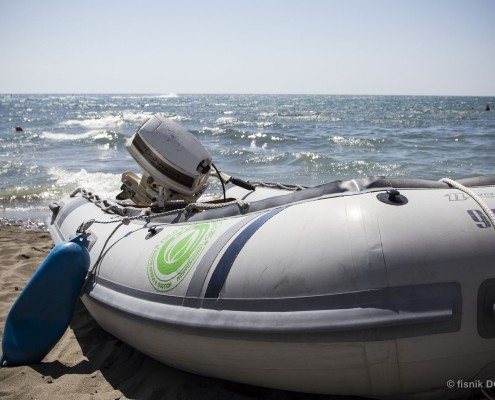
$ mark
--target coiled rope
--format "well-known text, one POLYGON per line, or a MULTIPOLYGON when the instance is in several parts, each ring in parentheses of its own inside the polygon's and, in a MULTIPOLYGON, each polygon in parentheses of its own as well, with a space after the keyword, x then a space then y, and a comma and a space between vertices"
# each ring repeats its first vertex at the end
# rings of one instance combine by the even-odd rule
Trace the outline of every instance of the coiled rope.
POLYGON ((485 213, 490 221, 493 227, 495 228, 495 215, 493 212, 483 200, 482 198, 475 193, 470 189, 463 185, 449 178, 443 178, 439 180, 439 181, 447 184, 465 193, 478 203, 485 213))

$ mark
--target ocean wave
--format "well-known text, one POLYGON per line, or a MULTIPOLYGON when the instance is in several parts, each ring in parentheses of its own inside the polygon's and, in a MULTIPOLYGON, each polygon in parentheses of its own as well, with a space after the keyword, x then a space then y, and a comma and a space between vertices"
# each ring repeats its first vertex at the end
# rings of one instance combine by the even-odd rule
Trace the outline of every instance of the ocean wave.
POLYGON ((22 160, 16 159, 10 160, 0 160, 0 177, 2 177, 3 182, 4 186, 7 178, 15 177, 27 177, 37 175, 40 171, 40 167, 35 163, 26 162, 22 160))
POLYGON ((75 126, 79 126, 88 129, 92 129, 94 130, 99 129, 103 129, 111 127, 118 127, 123 125, 124 123, 122 116, 114 115, 116 116, 111 116, 96 118, 77 120, 69 120, 61 123, 62 126, 68 126, 70 127, 75 126))
POLYGON ((14 186, 16 187, 0 188, 0 205, 15 205, 12 203, 19 202, 23 202, 27 203, 36 202, 52 199, 53 195, 52 187, 48 186, 14 186))
POLYGON ((233 116, 224 116, 216 119, 215 122, 216 123, 223 126, 232 126, 253 127, 264 128, 271 127, 275 125, 275 121, 251 121, 243 120, 233 116))
POLYGON ((375 141, 374 139, 370 139, 358 138, 354 137, 348 138, 340 136, 332 136, 332 137, 328 139, 330 141, 335 144, 352 147, 374 147, 374 143, 375 141))
POLYGON ((92 142, 100 142, 104 143, 113 142, 118 142, 124 140, 125 136, 116 132, 104 130, 105 131, 97 130, 91 130, 86 132, 80 133, 63 133, 43 132, 38 136, 42 139, 60 142, 67 141, 84 141, 89 140, 92 142))
POLYGON ((111 115, 92 118, 84 119, 68 120, 61 123, 62 126, 67 126, 71 127, 76 126, 92 130, 117 129, 127 123, 143 123, 154 114, 152 113, 129 113, 131 112, 117 115, 111 115))
POLYGON ((246 132, 234 128, 214 127, 209 127, 205 126, 200 130, 191 130, 189 131, 195 135, 217 136, 221 135, 223 139, 237 139, 241 138, 241 139, 245 137, 246 132))
POLYGON ((392 164, 373 162, 362 160, 355 160, 348 162, 333 162, 330 164, 332 172, 345 176, 354 176, 356 175, 360 177, 378 175, 402 175, 395 172, 400 169, 400 164, 392 164))
POLYGON ((47 172, 51 178, 42 185, 22 185, 0 188, 0 205, 13 207, 17 208, 22 207, 29 207, 30 204, 37 203, 47 204, 52 201, 56 201, 80 187, 87 189, 103 197, 110 198, 114 198, 119 191, 121 183, 120 179, 122 175, 110 173, 92 173, 82 169, 76 172, 67 170, 57 167, 50 167, 47 172))
POLYGON ((337 180, 345 180, 358 178, 362 178, 368 176, 405 176, 403 165, 396 163, 383 163, 364 160, 342 161, 332 159, 324 156, 314 157, 310 153, 301 157, 291 164, 291 168, 296 170, 292 175, 302 177, 301 181, 305 183, 312 182, 311 184, 321 184, 337 180))
MULTIPOLYGON (((124 126, 129 125, 136 129, 152 116, 157 113, 151 112, 125 112, 121 114, 104 116, 84 119, 74 119, 65 121, 61 123, 61 126, 75 127, 80 127, 92 130, 98 130, 107 129, 116 130, 124 126)), ((173 113, 158 113, 174 121, 184 121, 189 119, 187 117, 173 113)))
POLYGON ((278 116, 278 113, 276 112, 262 112, 258 114, 259 117, 264 118, 272 118, 278 116))
POLYGON ((278 153, 267 151, 247 151, 231 153, 232 152, 226 152, 222 155, 237 156, 242 159, 242 164, 246 164, 254 166, 260 166, 273 167, 280 171, 286 170, 290 170, 293 177, 298 176, 311 180, 312 175, 321 183, 339 179, 349 179, 360 177, 375 175, 387 175, 392 176, 403 175, 402 165, 398 163, 387 163, 364 160, 357 160, 343 161, 315 152, 307 151, 278 153))
POLYGON ((254 155, 243 161, 244 164, 268 165, 279 164, 284 164, 287 162, 288 156, 287 154, 258 154, 254 155))
POLYGON ((114 198, 117 193, 119 192, 121 184, 121 174, 96 172, 89 172, 85 169, 81 169, 76 172, 70 171, 57 167, 53 167, 48 169, 48 172, 55 181, 53 187, 58 192, 62 192, 66 194, 80 187, 84 188, 106 198, 114 198))
POLYGON ((216 122, 220 124, 230 124, 239 123, 239 121, 237 118, 233 117, 220 117, 218 118, 217 118, 216 122))
POLYGON ((214 136, 226 133, 228 129, 224 128, 216 127, 211 128, 207 127, 203 127, 201 130, 197 131, 190 131, 194 134, 210 134, 214 136))
POLYGON ((178 115, 166 115, 164 114, 162 115, 171 120, 178 121, 185 121, 189 120, 189 118, 184 116, 178 115))

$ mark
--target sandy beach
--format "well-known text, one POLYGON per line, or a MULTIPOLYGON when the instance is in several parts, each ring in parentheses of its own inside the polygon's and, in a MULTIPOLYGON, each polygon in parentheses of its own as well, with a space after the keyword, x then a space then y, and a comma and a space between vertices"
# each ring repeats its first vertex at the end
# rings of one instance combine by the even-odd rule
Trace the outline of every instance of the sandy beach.
MULTIPOLYGON (((59 342, 39 365, 4 368, 0 369, 0 399, 7 399, 144 399, 270 399, 277 400, 328 399, 336 397, 301 394, 261 388, 198 376, 163 365, 142 354, 118 340, 100 328, 79 301, 69 328, 59 342)), ((18 227, 0 227, 0 331, 2 336, 6 317, 11 306, 31 276, 54 245, 48 232, 25 230, 18 227)))

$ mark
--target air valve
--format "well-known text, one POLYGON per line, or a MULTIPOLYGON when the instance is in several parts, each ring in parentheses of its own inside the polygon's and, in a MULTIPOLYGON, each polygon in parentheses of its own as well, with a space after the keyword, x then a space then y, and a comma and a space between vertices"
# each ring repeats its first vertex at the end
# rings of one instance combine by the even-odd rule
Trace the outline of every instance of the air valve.
POLYGON ((377 195, 377 199, 383 203, 397 206, 404 205, 408 203, 408 199, 403 195, 401 195, 399 191, 393 188, 390 188, 392 189, 388 189, 385 193, 380 193, 377 195))

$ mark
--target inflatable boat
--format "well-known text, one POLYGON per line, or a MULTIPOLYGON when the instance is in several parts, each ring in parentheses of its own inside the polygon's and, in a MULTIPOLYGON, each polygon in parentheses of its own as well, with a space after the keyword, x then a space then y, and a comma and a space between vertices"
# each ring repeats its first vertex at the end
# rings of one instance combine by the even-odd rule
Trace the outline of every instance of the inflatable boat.
POLYGON ((172 121, 156 116, 145 123, 127 143, 128 150, 143 170, 142 177, 130 172, 123 174, 122 193, 114 200, 104 199, 81 188, 52 206, 49 228, 56 243, 81 233, 87 236, 91 264, 82 293, 83 303, 101 327, 123 341, 160 362, 190 372, 238 382, 293 391, 378 398, 403 397, 445 397, 466 389, 465 383, 487 380, 495 376, 495 217, 495 176, 439 181, 378 177, 333 182, 312 188, 241 181, 215 169, 209 154, 190 133, 172 121), (223 186, 235 184, 218 199, 203 195, 209 179, 220 179, 223 186))

